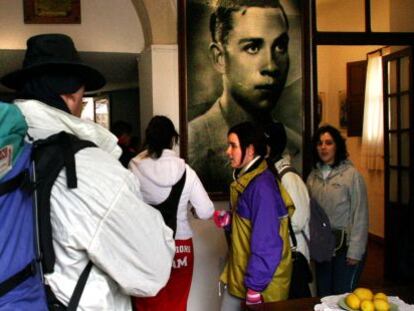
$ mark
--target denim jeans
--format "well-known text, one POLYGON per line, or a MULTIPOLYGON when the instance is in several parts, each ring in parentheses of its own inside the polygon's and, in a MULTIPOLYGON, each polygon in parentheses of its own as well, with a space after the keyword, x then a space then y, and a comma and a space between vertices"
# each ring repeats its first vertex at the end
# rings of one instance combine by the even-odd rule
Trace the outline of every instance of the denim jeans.
POLYGON ((222 299, 221 304, 220 311, 242 311, 241 304, 243 301, 243 299, 234 296, 229 293, 227 288, 226 286, 222 294, 222 299))
POLYGON ((343 249, 337 252, 336 256, 333 256, 331 262, 315 263, 316 280, 318 296, 322 297, 330 295, 335 295, 353 291, 357 286, 366 258, 366 254, 364 254, 362 259, 355 265, 348 265, 346 262, 346 257, 347 249, 345 246, 343 249))

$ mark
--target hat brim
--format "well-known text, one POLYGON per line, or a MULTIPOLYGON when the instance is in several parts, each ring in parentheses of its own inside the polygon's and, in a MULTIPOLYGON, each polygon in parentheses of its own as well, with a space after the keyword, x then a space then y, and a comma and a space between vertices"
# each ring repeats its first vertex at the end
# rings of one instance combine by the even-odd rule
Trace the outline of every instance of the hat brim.
POLYGON ((97 90, 101 88, 106 84, 106 80, 102 74, 98 71, 93 68, 83 64, 69 63, 49 63, 45 64, 37 65, 21 69, 10 73, 6 75, 1 79, 1 83, 7 87, 15 90, 19 89, 28 78, 40 73, 50 70, 59 71, 78 74, 85 82, 85 91, 92 91, 97 90))

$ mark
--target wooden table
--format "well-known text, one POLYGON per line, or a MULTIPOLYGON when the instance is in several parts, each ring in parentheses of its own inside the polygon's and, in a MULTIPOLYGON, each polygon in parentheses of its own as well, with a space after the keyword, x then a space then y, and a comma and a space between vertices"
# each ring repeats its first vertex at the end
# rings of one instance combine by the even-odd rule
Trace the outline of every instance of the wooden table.
POLYGON ((310 298, 305 298, 288 300, 284 301, 264 303, 262 304, 245 306, 245 310, 258 311, 313 311, 316 304, 320 303, 320 297, 312 297, 310 298))
MULTIPOLYGON (((254 311, 313 311, 315 305, 320 303, 320 297, 312 297, 310 298, 294 299, 290 300, 275 302, 264 303, 256 305, 251 305, 247 306, 242 303, 243 310, 254 311)), ((376 288, 371 289, 375 292, 383 292, 390 296, 397 296, 405 302, 409 304, 414 304, 414 285, 410 285, 390 286, 383 286, 376 288)))

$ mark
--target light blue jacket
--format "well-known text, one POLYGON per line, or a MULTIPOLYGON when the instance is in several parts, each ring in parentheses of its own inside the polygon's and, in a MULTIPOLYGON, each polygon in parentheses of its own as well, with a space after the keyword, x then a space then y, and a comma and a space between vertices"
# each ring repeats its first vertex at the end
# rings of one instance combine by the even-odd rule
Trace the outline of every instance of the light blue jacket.
POLYGON ((368 214, 367 195, 365 183, 361 175, 349 160, 345 160, 331 171, 328 176, 324 180, 320 167, 312 170, 307 180, 307 184, 310 194, 320 205, 326 212, 331 224, 332 229, 344 229, 347 234, 347 242, 348 248, 347 253, 347 257, 360 261, 366 250, 368 235, 368 214))

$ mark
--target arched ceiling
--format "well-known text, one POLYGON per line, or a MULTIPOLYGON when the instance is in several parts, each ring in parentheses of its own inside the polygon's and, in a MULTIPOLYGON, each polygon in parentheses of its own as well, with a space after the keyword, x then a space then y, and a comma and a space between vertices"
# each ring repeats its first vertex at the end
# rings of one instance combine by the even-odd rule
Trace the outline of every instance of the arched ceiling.
POLYGON ((146 47, 156 44, 177 44, 177 9, 176 0, 132 0, 132 2, 137 11, 142 26, 146 47))

